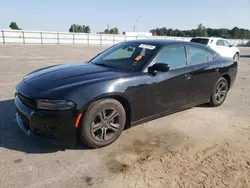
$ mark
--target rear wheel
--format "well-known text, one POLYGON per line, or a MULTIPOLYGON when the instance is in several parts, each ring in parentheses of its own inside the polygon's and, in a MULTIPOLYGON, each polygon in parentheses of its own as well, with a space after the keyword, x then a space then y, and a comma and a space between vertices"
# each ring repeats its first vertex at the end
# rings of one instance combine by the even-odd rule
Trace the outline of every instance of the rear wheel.
POLYGON ((123 107, 117 100, 111 99, 103 99, 92 104, 83 116, 82 123, 80 130, 80 139, 88 146, 92 148, 98 148, 106 146, 114 142, 119 136, 123 130, 125 126, 126 120, 126 115, 125 111, 123 107))
POLYGON ((237 61, 239 60, 240 56, 238 52, 236 53, 235 54, 233 58, 234 59, 237 61))
POLYGON ((212 93, 209 105, 214 107, 219 106, 223 104, 226 98, 228 90, 228 84, 227 80, 223 77, 221 77, 217 82, 214 87, 213 93, 212 93))

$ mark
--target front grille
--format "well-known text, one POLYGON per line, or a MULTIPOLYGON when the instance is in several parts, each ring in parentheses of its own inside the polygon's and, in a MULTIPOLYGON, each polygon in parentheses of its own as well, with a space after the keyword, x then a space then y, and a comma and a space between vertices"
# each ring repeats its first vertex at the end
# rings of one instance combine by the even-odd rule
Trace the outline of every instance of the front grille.
POLYGON ((36 107, 36 103, 35 100, 25 96, 19 93, 18 92, 18 96, 21 102, 25 105, 31 108, 35 108, 36 107))

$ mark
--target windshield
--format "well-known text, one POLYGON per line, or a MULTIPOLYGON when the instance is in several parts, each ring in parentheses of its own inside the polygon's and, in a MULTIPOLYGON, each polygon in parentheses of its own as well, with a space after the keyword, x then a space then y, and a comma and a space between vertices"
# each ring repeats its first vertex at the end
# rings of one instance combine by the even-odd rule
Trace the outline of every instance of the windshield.
POLYGON ((193 38, 193 40, 192 38, 190 42, 194 42, 202 44, 207 45, 209 41, 209 39, 201 38, 193 38))
POLYGON ((127 71, 138 71, 152 58, 155 53, 157 49, 157 47, 156 46, 143 43, 131 42, 122 42, 110 48, 91 60, 91 63, 98 65, 112 68, 127 71))

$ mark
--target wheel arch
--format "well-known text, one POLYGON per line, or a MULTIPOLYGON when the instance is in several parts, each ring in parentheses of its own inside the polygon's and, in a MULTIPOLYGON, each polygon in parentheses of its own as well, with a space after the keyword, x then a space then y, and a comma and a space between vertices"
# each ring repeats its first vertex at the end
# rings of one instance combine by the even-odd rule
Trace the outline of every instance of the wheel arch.
POLYGON ((228 84, 228 91, 230 89, 231 85, 231 79, 229 75, 228 74, 224 74, 222 77, 226 79, 228 84))
POLYGON ((120 102, 124 109, 126 114, 126 122, 125 129, 130 128, 131 124, 132 116, 132 109, 130 104, 126 98, 119 93, 111 93, 102 95, 96 97, 91 100, 86 104, 84 106, 80 111, 80 113, 84 115, 84 114, 88 108, 96 102, 103 99, 114 99, 120 102))

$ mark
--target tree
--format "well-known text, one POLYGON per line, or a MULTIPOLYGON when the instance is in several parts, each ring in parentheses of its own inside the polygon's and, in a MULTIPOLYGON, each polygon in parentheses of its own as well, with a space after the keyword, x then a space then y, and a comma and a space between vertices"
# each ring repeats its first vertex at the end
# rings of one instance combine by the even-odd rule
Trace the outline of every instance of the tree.
POLYGON ((188 30, 168 29, 166 27, 153 29, 150 30, 151 33, 156 34, 159 36, 171 36, 190 37, 200 36, 219 37, 225 38, 244 39, 250 39, 250 30, 236 27, 230 30, 231 29, 222 28, 216 29, 210 28, 206 28, 203 24, 199 24, 197 28, 195 29, 188 30))
POLYGON ((230 32, 230 33, 232 37, 232 38, 237 39, 235 38, 240 38, 241 36, 241 31, 238 27, 234 27, 230 32))
POLYGON ((21 28, 19 28, 16 22, 11 22, 9 26, 12 30, 21 30, 21 28))
POLYGON ((104 32, 105 34, 109 34, 109 29, 105 29, 104 32))
POLYGON ((90 31, 91 31, 89 26, 87 26, 83 25, 83 32, 86 33, 90 33, 90 31))
POLYGON ((207 29, 205 28, 206 27, 201 24, 199 24, 197 29, 196 30, 196 35, 199 36, 204 37, 208 36, 207 29))
POLYGON ((105 29, 104 32, 106 34, 119 34, 119 29, 115 27, 110 29, 105 29))
POLYGON ((69 32, 82 33, 90 33, 90 31, 91 31, 89 26, 74 24, 73 23, 70 27, 69 32))

